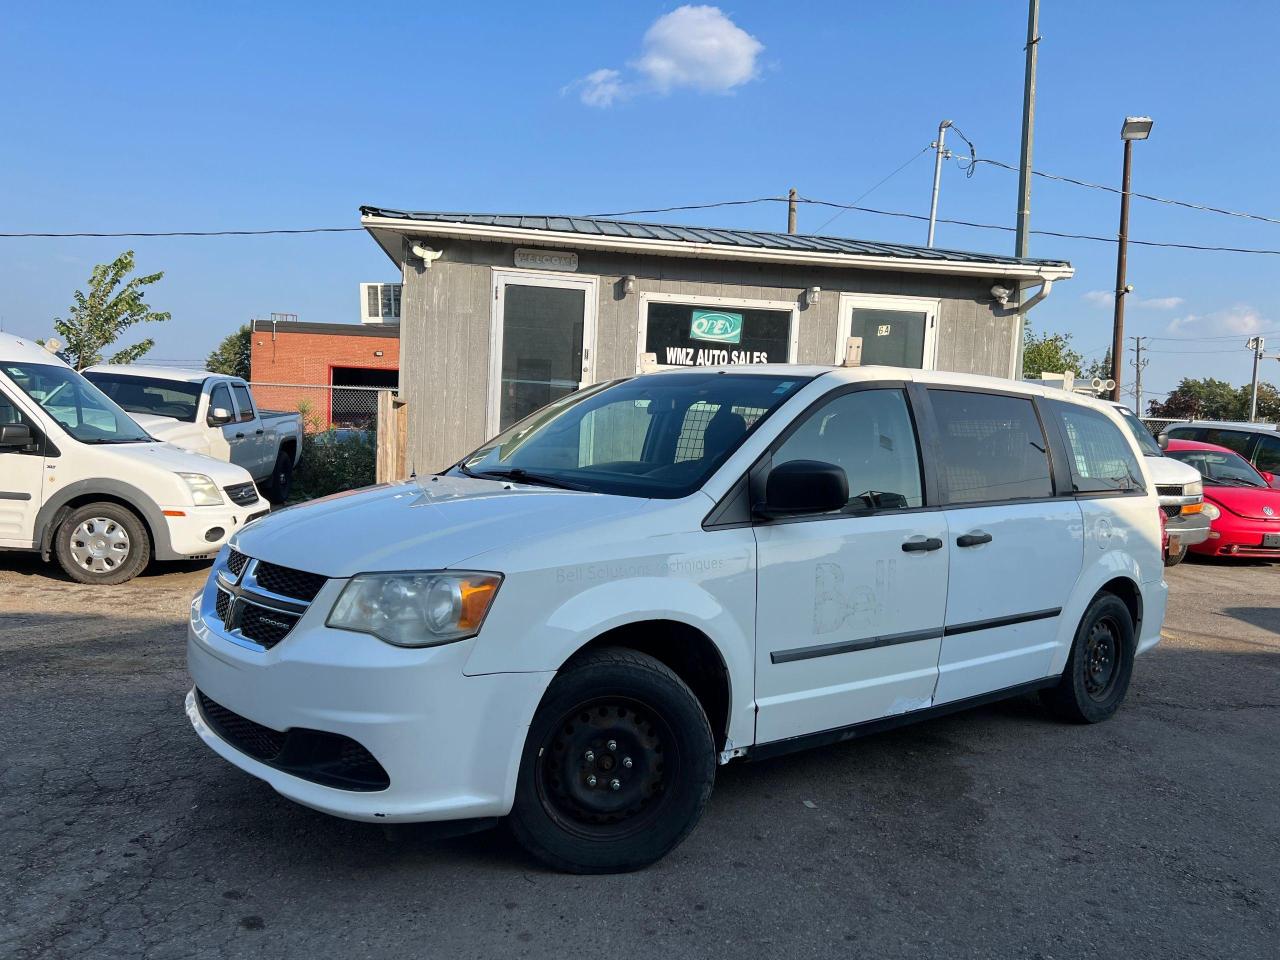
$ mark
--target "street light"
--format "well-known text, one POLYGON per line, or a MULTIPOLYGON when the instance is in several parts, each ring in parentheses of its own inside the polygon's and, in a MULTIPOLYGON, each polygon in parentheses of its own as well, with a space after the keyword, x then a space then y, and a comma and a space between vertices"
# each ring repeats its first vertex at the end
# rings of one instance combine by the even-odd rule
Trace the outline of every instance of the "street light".
POLYGON ((1124 326, 1124 299, 1128 291, 1126 280, 1127 241, 1131 172, 1131 157, 1132 143, 1136 140, 1144 140, 1149 137, 1154 121, 1149 117, 1126 117, 1122 126, 1121 137, 1124 144, 1120 220, 1118 240, 1117 271, 1113 328, 1112 363, 1112 378, 1116 382, 1111 394, 1112 401, 1120 402, 1121 393, 1121 377, 1123 366, 1124 326))

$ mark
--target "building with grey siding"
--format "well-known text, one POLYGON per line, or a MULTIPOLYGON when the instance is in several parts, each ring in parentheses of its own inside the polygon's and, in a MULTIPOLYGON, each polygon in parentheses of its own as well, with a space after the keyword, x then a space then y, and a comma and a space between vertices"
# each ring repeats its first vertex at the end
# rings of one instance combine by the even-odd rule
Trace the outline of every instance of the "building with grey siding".
POLYGON ((407 405, 409 465, 419 474, 439 470, 536 408, 590 383, 633 375, 651 367, 773 362, 833 364, 843 361, 850 338, 861 338, 862 362, 1010 377, 1016 373, 1022 318, 1015 304, 1020 286, 1030 306, 1074 271, 1066 261, 1025 259, 846 239, 587 218, 412 212, 363 207, 362 224, 402 272, 400 393, 407 405))

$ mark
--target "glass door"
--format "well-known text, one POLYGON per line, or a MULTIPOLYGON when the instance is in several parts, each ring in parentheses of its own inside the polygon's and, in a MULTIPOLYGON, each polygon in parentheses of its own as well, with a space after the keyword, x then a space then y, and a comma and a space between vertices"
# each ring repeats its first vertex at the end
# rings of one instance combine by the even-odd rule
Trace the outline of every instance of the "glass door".
POLYGON ((938 301, 926 298, 890 297, 871 295, 842 294, 840 298, 840 320, 838 327, 836 362, 842 363, 848 338, 859 336, 862 340, 862 365, 885 365, 916 369, 934 369, 936 356, 935 341, 938 301))
POLYGON ((488 410, 488 434, 494 435, 543 406, 592 382, 597 296, 596 278, 506 271, 496 271, 491 338, 490 391, 488 410))

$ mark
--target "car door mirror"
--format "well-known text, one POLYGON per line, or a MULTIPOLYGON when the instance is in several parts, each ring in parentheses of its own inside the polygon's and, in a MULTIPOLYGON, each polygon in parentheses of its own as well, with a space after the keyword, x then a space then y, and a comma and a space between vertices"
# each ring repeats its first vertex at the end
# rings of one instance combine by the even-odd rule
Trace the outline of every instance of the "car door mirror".
POLYGON ((29 425, 21 423, 7 423, 0 426, 0 450, 12 451, 25 449, 31 446, 33 442, 33 438, 29 425))
POLYGON ((1269 486, 1275 486, 1276 477, 1274 473, 1267 471, 1260 471, 1261 475, 1268 485, 1269 486))
POLYGON ((234 418, 230 410, 224 407, 215 407, 210 410, 207 420, 208 425, 212 427, 221 426, 231 422, 234 418))
POLYGON ((842 468, 826 461, 796 460, 784 463, 771 470, 766 480, 764 501, 756 507, 756 513, 769 518, 826 513, 843 508, 849 501, 847 476, 842 468))

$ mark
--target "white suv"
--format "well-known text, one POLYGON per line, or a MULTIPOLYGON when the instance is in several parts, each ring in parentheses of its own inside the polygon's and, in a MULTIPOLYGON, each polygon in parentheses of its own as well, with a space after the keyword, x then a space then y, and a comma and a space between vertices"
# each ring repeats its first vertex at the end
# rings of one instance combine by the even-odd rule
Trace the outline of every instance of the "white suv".
POLYGON ((1130 683, 1135 656, 1157 644, 1165 608, 1159 505, 1132 437, 1108 406, 1056 390, 982 378, 888 368, 762 366, 669 371, 599 386, 567 396, 523 420, 440 475, 347 494, 271 516, 234 538, 190 612, 188 717, 211 749, 302 805, 371 822, 508 819, 515 834, 534 854, 558 868, 586 872, 637 869, 665 855, 695 827, 710 793, 717 763, 827 744, 1004 697, 1038 690, 1056 714, 1077 722, 1099 722, 1116 712, 1130 683))
POLYGON ((68 575, 81 583, 115 585, 135 577, 150 561, 212 557, 244 524, 270 511, 246 470, 157 441, 92 384, 38 344, 0 334, 0 550, 31 550, 56 559, 68 575))

